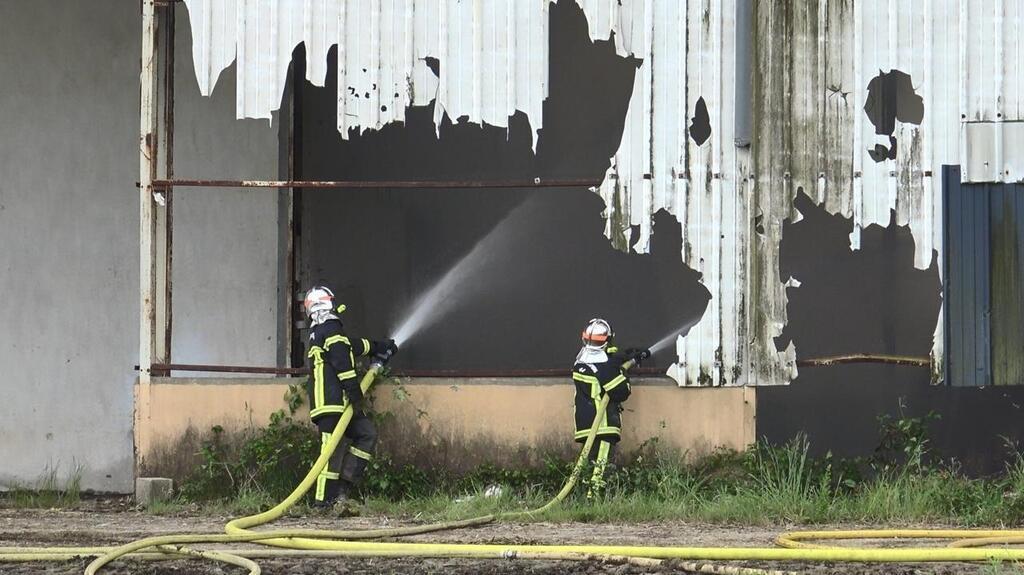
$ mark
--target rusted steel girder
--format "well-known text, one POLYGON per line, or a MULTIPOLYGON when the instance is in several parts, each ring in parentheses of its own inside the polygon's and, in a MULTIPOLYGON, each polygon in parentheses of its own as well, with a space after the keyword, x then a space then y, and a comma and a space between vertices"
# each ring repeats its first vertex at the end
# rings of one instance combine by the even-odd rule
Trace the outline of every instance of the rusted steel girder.
POLYGON ((157 188, 181 187, 248 188, 351 188, 355 189, 380 188, 534 188, 557 187, 595 187, 600 186, 602 179, 550 179, 534 178, 521 180, 454 180, 450 181, 428 180, 374 181, 275 180, 213 180, 191 179, 156 180, 151 184, 157 188))
MULTIPOLYGON (((423 369, 393 370, 392 374, 409 377, 480 377, 484 378, 547 377, 564 376, 568 370, 560 368, 547 368, 545 369, 423 369)), ((858 363, 869 363, 897 365, 928 368, 932 364, 929 357, 876 354, 850 354, 844 355, 798 360, 797 365, 801 367, 811 367, 858 363)), ((153 370, 223 373, 239 373, 285 375, 305 375, 309 373, 308 368, 267 367, 190 364, 153 364, 153 370)), ((664 375, 664 367, 640 367, 632 369, 631 373, 648 376, 664 375)))

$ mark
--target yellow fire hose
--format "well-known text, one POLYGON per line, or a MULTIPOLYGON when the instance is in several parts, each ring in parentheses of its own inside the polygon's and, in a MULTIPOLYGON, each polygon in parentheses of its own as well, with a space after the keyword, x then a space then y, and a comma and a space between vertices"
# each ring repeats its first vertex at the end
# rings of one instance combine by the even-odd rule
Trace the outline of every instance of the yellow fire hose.
MULTIPOLYGON (((143 559, 163 559, 193 556, 245 567, 251 575, 259 575, 260 569, 251 557, 431 557, 596 560, 652 565, 659 559, 713 561, 913 562, 1024 561, 1024 548, 979 549, 987 545, 1024 543, 1024 530, 912 530, 807 531, 787 533, 777 537, 775 548, 666 547, 602 545, 520 545, 369 542, 364 540, 397 537, 475 526, 503 519, 540 514, 562 501, 572 490, 585 464, 608 403, 607 396, 599 405, 594 424, 566 484, 552 500, 535 510, 494 514, 464 520, 410 527, 355 531, 292 529, 258 532, 249 529, 277 520, 309 490, 339 444, 353 413, 351 406, 342 416, 331 439, 307 475, 287 498, 266 512, 230 521, 225 528, 227 534, 188 534, 151 537, 116 547, 34 547, 30 548, 0 547, 0 561, 56 561, 85 556, 98 556, 86 569, 86 575, 93 575, 107 563, 124 556, 143 559), (951 539, 948 547, 879 548, 826 547, 810 540, 897 539, 951 539), (236 543, 253 542, 286 548, 273 550, 194 550, 184 545, 198 543, 236 543)), ((782 573, 777 571, 686 563, 678 566, 699 572, 738 575, 764 575, 782 573)), ((370 387, 380 368, 372 365, 360 383, 364 391, 370 387)))

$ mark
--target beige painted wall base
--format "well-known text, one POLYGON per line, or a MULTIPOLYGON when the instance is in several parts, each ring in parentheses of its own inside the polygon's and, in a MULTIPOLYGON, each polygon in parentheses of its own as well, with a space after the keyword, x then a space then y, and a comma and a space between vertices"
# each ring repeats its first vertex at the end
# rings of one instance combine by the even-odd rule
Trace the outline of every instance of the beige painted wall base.
MULTIPOLYGON (((481 379, 401 378, 376 385, 372 409, 383 416, 381 450, 397 461, 459 469, 485 462, 512 464, 536 463, 545 454, 569 454, 577 450, 573 440, 573 388, 563 378, 515 379, 481 379)), ((662 379, 636 380, 632 397, 624 406, 622 451, 628 453, 655 440, 659 446, 698 455, 719 447, 741 449, 755 440, 755 388, 680 388, 662 379)), ((196 438, 217 424, 229 432, 267 425, 270 413, 286 407, 284 397, 289 382, 302 382, 297 379, 218 379, 153 378, 149 421, 139 421, 153 442, 139 452, 141 468, 166 470, 167 460, 176 457, 175 451, 194 450, 196 438)), ((305 412, 295 417, 305 419, 305 412)))

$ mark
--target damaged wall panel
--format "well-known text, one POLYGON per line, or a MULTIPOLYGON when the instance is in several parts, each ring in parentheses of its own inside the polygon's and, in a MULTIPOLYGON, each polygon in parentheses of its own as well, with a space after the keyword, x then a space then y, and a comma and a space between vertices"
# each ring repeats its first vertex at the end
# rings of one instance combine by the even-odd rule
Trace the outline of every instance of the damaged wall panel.
POLYGON ((607 204, 607 236, 620 246, 634 242, 636 251, 646 252, 652 233, 652 214, 664 208, 682 223, 684 263, 702 274, 702 282, 713 296, 701 321, 676 343, 680 362, 668 372, 682 385, 730 385, 767 382, 764 377, 749 378, 755 363, 754 373, 772 372, 771 382, 787 382, 795 373, 777 373, 776 366, 785 365, 793 352, 778 353, 769 339, 764 351, 748 357, 749 331, 746 292, 750 225, 747 153, 734 147, 734 119, 735 3, 730 0, 703 0, 695 2, 672 2, 585 0, 581 2, 588 16, 592 39, 614 39, 619 53, 642 59, 635 81, 622 141, 599 191, 607 204), (632 230, 639 229, 639 237, 633 237, 632 230))
MULTIPOLYGON (((654 213, 665 208, 682 223, 682 260, 700 273, 712 299, 702 319, 677 345, 679 364, 669 371, 681 385, 786 384, 796 376, 794 345, 778 350, 775 342, 786 322, 786 285, 797 285, 778 271, 783 222, 801 218, 792 201, 801 190, 831 213, 853 219, 850 248, 858 249, 864 227, 888 224, 893 210, 897 226, 909 226, 915 241, 914 266, 923 270, 941 255, 940 166, 965 163, 968 181, 1021 180, 1024 114, 1020 5, 986 0, 812 0, 805 2, 756 1, 753 11, 753 144, 749 150, 734 148, 736 0, 577 0, 588 18, 591 39, 614 39, 617 53, 640 60, 621 142, 599 191, 606 203, 607 235, 618 248, 648 249, 654 213)), ((187 0, 196 41, 194 54, 200 89, 208 95, 221 71, 238 55, 238 117, 268 118, 280 99, 292 49, 305 42, 308 80, 320 86, 325 82, 327 53, 336 43, 339 56, 337 126, 343 136, 405 120, 406 108, 435 101, 435 126, 444 116, 503 127, 517 109, 528 117, 535 147, 548 85, 548 0, 490 3, 479 0, 187 0)), ((942 373, 942 320, 937 316, 933 351, 936 377, 942 373)))
MULTIPOLYGON (((963 133, 968 122, 1020 120, 1022 100, 1017 80, 998 80, 1021 76, 1020 42, 1015 35, 999 32, 1018 29, 1022 22, 1019 7, 978 0, 939 0, 934 2, 825 0, 782 4, 764 0, 755 5, 756 22, 754 112, 757 129, 754 151, 758 184, 753 209, 778 222, 787 217, 800 218, 791 211, 796 192, 802 189, 830 212, 854 219, 850 249, 858 249, 862 230, 871 224, 886 226, 894 209, 897 225, 910 227, 915 241, 915 267, 925 269, 942 256, 941 165, 965 163, 967 154, 963 133)), ((754 301, 771 299, 778 282, 767 269, 755 277, 754 301)), ((757 260, 767 266, 776 265, 779 225, 767 225, 768 240, 757 260)), ((937 317, 933 350, 935 380, 942 375, 942 320, 937 317)), ((768 305, 757 309, 769 324, 785 323, 784 306, 768 305)))

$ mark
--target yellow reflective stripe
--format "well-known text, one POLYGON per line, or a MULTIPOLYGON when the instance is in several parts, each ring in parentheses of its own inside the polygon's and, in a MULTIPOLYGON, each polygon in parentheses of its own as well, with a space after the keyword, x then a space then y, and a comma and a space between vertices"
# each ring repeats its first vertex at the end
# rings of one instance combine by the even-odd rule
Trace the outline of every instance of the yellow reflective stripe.
POLYGON ((363 346, 363 355, 369 354, 371 347, 370 341, 364 338, 362 339, 361 339, 363 346))
POLYGON ((318 347, 313 347, 311 351, 314 362, 313 376, 314 378, 314 408, 322 406, 324 402, 324 373, 323 350, 318 347))
MULTIPOLYGON (((604 426, 598 428, 598 435, 620 435, 622 430, 618 427, 604 426)), ((578 439, 585 438, 589 434, 590 430, 589 428, 584 430, 576 431, 574 435, 574 439, 578 439)))
POLYGON ((335 335, 330 337, 325 340, 324 348, 329 349, 331 345, 340 342, 350 346, 350 341, 347 337, 340 335, 335 335))
POLYGON ((626 379, 625 375, 621 373, 603 386, 605 391, 609 391, 613 389, 625 381, 626 379))
POLYGON ((325 498, 326 484, 327 478, 321 474, 317 479, 315 498, 317 502, 318 501, 322 502, 325 498))
POLYGON ((325 405, 310 411, 310 417, 312 418, 327 413, 343 413, 347 406, 348 405, 325 405))
POLYGON ((611 444, 606 441, 601 441, 599 446, 597 455, 594 462, 594 468, 592 476, 592 486, 599 490, 604 487, 605 483, 604 479, 604 475, 608 460, 611 444))
MULTIPOLYGON (((325 499, 326 483, 329 478, 327 474, 327 468, 325 467, 317 477, 315 499, 318 501, 322 501, 325 499)), ((324 453, 331 438, 332 434, 328 432, 321 432, 321 441, 320 452, 324 453)))
POLYGON ((330 472, 326 471, 321 473, 323 474, 322 475, 328 479, 333 480, 340 479, 340 473, 336 472, 330 472))
POLYGON ((596 376, 592 376, 577 372, 573 372, 572 380, 579 381, 585 383, 591 384, 599 382, 596 376))
POLYGON ((357 375, 355 369, 338 374, 338 381, 343 381, 355 378, 357 375))
POLYGON ((358 458, 368 461, 373 458, 371 454, 354 446, 349 446, 349 453, 358 458))

